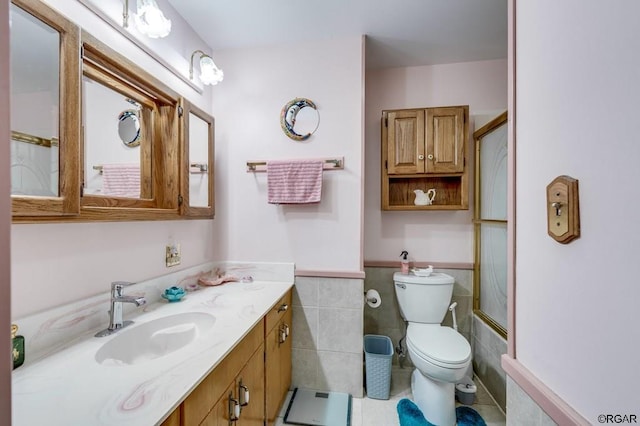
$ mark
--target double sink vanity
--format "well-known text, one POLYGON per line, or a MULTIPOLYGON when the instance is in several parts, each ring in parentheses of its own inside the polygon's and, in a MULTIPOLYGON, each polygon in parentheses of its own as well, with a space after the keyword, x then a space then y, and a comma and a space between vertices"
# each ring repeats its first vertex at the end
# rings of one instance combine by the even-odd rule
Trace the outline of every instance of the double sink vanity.
MULTIPOLYGON (((255 280, 248 282, 232 282, 191 292, 179 303, 168 303, 159 299, 159 286, 127 290, 130 294, 139 296, 142 291, 150 300, 146 306, 124 312, 124 318, 135 322, 105 337, 95 337, 97 329, 93 328, 35 359, 27 354, 27 363, 13 372, 13 424, 85 425, 260 425, 273 423, 289 389, 291 378, 291 300, 293 281, 293 277, 281 281, 255 280)), ((57 334, 70 323, 74 327, 85 318, 87 305, 107 319, 108 301, 101 297, 100 301, 88 301, 83 309, 71 308, 63 315, 53 314, 48 321, 42 321, 27 338, 37 340, 39 334, 57 334)))

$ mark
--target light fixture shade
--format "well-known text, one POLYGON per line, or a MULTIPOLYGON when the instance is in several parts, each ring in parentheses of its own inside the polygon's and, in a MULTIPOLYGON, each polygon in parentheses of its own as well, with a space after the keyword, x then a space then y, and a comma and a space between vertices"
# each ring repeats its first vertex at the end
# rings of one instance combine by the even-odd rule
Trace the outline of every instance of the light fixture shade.
POLYGON ((171 30, 171 20, 167 19, 159 8, 155 0, 137 0, 137 12, 135 15, 137 29, 143 34, 151 38, 161 38, 167 36, 171 30))
POLYGON ((223 80, 224 74, 222 70, 218 68, 210 56, 204 55, 200 58, 200 79, 204 85, 215 85, 223 80))

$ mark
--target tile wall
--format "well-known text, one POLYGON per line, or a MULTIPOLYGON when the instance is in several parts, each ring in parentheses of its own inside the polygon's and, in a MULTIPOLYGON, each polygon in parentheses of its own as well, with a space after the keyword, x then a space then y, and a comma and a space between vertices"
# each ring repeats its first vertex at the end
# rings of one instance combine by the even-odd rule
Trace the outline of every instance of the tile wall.
POLYGON ((325 278, 321 277, 296 277, 293 297, 292 388, 297 387, 349 393, 354 397, 359 398, 363 397, 363 312, 364 296, 362 279, 325 278))
POLYGON ((517 383, 507 376, 506 383, 506 389, 508 396, 507 410, 509 414, 507 418, 507 425, 520 426, 552 426, 556 424, 524 391, 517 383))

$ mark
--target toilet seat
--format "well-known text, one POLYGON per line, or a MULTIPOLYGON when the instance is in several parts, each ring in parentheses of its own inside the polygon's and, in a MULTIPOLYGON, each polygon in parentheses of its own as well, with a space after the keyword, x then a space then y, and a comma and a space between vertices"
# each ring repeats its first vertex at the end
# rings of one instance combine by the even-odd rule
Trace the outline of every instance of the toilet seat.
POLYGON ((442 326, 438 324, 430 324, 410 323, 407 330, 407 345, 414 351, 416 355, 422 358, 426 361, 440 367, 451 369, 466 367, 471 357, 471 349, 470 345, 464 337, 452 328, 442 326))

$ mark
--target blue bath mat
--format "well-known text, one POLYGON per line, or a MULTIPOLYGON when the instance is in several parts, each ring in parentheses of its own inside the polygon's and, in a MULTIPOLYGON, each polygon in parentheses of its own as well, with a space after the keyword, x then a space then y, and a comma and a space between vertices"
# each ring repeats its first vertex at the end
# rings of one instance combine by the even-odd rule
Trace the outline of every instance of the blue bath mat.
MULTIPOLYGON (((411 400, 404 398, 399 401, 397 405, 397 410, 399 417, 400 426, 435 426, 427 421, 418 406, 411 400)), ((485 422, 477 411, 469 407, 463 406, 456 407, 457 426, 486 426, 485 422)))

